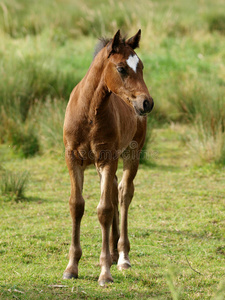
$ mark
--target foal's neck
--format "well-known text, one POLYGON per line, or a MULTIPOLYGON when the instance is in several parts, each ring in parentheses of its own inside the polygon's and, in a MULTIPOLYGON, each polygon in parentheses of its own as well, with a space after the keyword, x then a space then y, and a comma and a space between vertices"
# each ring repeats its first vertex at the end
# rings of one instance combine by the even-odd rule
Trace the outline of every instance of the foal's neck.
POLYGON ((97 114, 105 105, 111 93, 108 89, 105 83, 104 78, 104 69, 107 61, 107 57, 105 49, 104 49, 98 53, 91 65, 86 75, 83 80, 83 92, 82 90, 84 102, 85 101, 87 101, 87 107, 89 107, 89 111, 94 113, 97 114))

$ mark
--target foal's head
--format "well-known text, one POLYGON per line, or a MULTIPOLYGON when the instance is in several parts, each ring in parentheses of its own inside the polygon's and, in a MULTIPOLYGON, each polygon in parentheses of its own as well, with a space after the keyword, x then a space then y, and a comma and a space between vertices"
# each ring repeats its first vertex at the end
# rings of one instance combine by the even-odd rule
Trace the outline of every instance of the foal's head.
POLYGON ((141 36, 141 30, 139 30, 136 35, 125 41, 120 37, 120 31, 117 32, 112 40, 108 44, 106 48, 108 52, 108 60, 106 67, 104 71, 104 79, 107 86, 110 91, 114 93, 120 97, 125 101, 131 103, 135 109, 136 113, 141 116, 147 114, 152 110, 154 103, 152 98, 150 95, 143 78, 143 64, 139 57, 135 53, 134 49, 138 47, 141 36))

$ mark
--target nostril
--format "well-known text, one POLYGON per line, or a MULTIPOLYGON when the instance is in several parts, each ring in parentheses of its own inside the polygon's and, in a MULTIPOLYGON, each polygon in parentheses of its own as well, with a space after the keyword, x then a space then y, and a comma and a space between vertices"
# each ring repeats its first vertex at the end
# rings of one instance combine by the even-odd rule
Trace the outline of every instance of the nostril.
POLYGON ((148 99, 144 100, 143 105, 144 112, 150 112, 152 108, 151 106, 152 106, 148 100, 146 100, 148 99))

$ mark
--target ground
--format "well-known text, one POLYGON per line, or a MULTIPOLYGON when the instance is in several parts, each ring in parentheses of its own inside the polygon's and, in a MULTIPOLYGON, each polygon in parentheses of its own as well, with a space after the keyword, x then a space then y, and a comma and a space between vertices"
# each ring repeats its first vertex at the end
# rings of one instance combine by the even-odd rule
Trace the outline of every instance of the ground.
MULTIPOLYGON (((224 201, 224 170, 208 164, 203 167, 193 166, 191 153, 182 140, 183 126, 173 124, 154 130, 152 142, 147 150, 150 161, 140 166, 135 182, 135 195, 129 211, 129 234, 131 245, 130 256, 132 267, 129 271, 119 272, 114 264, 111 269, 114 283, 104 288, 99 287, 97 281, 100 272, 99 259, 101 244, 101 234, 96 211, 100 193, 98 176, 94 168, 89 168, 85 174, 84 196, 86 204, 81 230, 81 242, 83 253, 79 267, 79 279, 67 281, 61 278, 67 264, 71 230, 71 224, 68 203, 70 184, 63 153, 45 155, 27 159, 18 158, 5 144, 0 149, 2 167, 15 171, 29 170, 29 182, 26 193, 26 199, 18 203, 10 201, 0 196, 1 237, 0 242, 0 299, 116 299, 120 298, 139 299, 223 299, 224 285, 223 285, 225 249, 224 244, 224 222, 225 218, 224 201)), ((119 162, 118 177, 121 178, 123 163, 119 162)))

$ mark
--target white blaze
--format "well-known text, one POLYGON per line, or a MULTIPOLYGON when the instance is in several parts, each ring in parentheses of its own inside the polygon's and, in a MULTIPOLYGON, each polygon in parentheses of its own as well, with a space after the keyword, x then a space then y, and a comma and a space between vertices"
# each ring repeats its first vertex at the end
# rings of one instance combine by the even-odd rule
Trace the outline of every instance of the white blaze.
POLYGON ((136 74, 136 72, 137 66, 139 62, 139 57, 138 59, 137 55, 130 55, 128 59, 126 61, 129 67, 133 69, 136 74))

